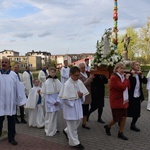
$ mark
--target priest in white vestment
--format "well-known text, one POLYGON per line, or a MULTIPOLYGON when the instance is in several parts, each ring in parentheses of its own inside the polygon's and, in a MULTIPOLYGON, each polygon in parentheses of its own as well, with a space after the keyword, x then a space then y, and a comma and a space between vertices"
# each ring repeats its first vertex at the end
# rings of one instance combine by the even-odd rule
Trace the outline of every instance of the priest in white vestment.
POLYGON ((78 136, 77 129, 83 117, 82 104, 84 103, 85 97, 85 96, 89 94, 88 90, 86 88, 82 82, 82 81, 79 80, 80 74, 80 69, 77 67, 75 66, 70 69, 70 77, 63 86, 59 94, 59 98, 62 99, 63 103, 62 102, 63 110, 63 116, 66 121, 67 125, 67 126, 63 131, 63 132, 66 136, 67 139, 69 139, 69 145, 77 148, 84 149, 84 148, 83 144, 82 146, 78 138, 78 136))
POLYGON ((33 88, 30 89, 29 94, 26 105, 26 107, 28 110, 28 121, 29 127, 33 127, 42 128, 44 127, 44 118, 43 103, 44 105, 42 98, 41 92, 41 88, 39 87, 39 83, 40 83, 38 79, 36 79, 34 80, 34 84, 33 88))
POLYGON ((13 145, 17 145, 17 143, 15 140, 15 132, 16 134, 15 127, 15 119, 16 109, 16 105, 20 106, 25 104, 26 102, 26 97, 24 91, 23 85, 20 82, 18 78, 18 77, 14 71, 9 70, 10 68, 10 63, 9 59, 5 58, 3 58, 2 61, 2 70, 0 70, 0 137, 2 133, 3 123, 5 116, 7 116, 8 122, 8 141, 13 145))
POLYGON ((62 84, 58 79, 56 76, 56 69, 54 67, 50 67, 49 70, 49 77, 48 75, 47 79, 42 86, 42 92, 44 96, 45 102, 46 115, 45 116, 45 130, 46 136, 53 136, 58 132, 59 132, 57 128, 57 120, 58 112, 61 108, 61 102, 58 98, 58 95, 61 88, 62 84))
POLYGON ((23 80, 25 87, 25 92, 27 97, 28 97, 30 89, 33 87, 33 76, 31 71, 30 70, 29 66, 26 66, 26 69, 23 73, 23 80))
POLYGON ((68 66, 68 61, 66 60, 64 60, 64 65, 61 69, 61 81, 63 84, 69 79, 69 75, 70 69, 68 66))
POLYGON ((147 109, 149 112, 150 110, 150 70, 147 75, 147 82, 148 80, 147 84, 148 96, 147 109))
POLYGON ((42 87, 42 85, 46 80, 47 75, 48 77, 48 71, 46 70, 46 66, 45 65, 41 68, 43 69, 39 72, 38 77, 38 78, 40 82, 40 86, 42 87))

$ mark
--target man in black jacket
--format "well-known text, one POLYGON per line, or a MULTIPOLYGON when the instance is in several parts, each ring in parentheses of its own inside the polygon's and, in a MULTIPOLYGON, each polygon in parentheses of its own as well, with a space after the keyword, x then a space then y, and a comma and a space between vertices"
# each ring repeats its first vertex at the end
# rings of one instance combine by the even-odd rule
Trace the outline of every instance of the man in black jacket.
POLYGON ((132 117, 132 121, 131 124, 130 129, 137 132, 140 132, 140 129, 135 126, 137 125, 135 125, 137 121, 140 116, 141 110, 141 103, 144 99, 144 97, 142 89, 142 83, 146 84, 147 83, 147 79, 146 78, 140 70, 140 66, 139 62, 135 61, 134 60, 131 64, 131 68, 132 68, 131 72, 131 76, 129 78, 130 82, 129 97, 129 102, 128 113, 128 117, 132 117))

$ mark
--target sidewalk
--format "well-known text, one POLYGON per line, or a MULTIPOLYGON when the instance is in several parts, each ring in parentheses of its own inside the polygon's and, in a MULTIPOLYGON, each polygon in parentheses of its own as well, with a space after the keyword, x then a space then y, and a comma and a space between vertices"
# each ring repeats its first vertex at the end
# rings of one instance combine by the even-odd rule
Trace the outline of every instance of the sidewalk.
MULTIPOLYGON (((146 108, 147 100, 142 103, 142 110, 141 116, 137 123, 137 127, 141 128, 141 132, 135 132, 130 130, 130 126, 131 118, 128 118, 127 121, 124 134, 130 139, 128 141, 124 141, 120 139, 119 140, 117 136, 118 130, 118 125, 116 124, 111 130, 112 135, 108 137, 105 133, 104 127, 102 127, 106 124, 97 123, 97 112, 94 112, 90 117, 88 125, 92 128, 89 130, 83 129, 80 125, 79 130, 79 137, 81 142, 85 147, 86 150, 150 150, 150 132, 149 128, 150 124, 150 112, 146 110, 146 108)), ((65 126, 65 122, 62 118, 62 111, 59 115, 58 128, 60 132, 53 137, 46 137, 43 129, 31 128, 29 128, 27 124, 17 124, 16 127, 17 132, 16 139, 18 141, 18 145, 14 146, 8 143, 7 139, 0 140, 0 150, 73 150, 75 149, 69 146, 68 147, 68 143, 62 131, 63 130, 65 126)), ((109 122, 112 117, 111 116, 111 110, 110 110, 108 98, 106 98, 105 101, 105 105, 103 115, 103 120, 107 123, 109 122)), ((6 131, 6 120, 5 122, 4 128, 6 131)))

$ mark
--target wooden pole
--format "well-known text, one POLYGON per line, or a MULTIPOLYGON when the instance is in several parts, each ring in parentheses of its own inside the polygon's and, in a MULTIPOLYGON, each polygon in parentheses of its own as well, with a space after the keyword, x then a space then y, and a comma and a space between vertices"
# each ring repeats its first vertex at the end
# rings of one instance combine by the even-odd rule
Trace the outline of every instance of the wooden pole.
POLYGON ((113 31, 113 35, 115 36, 113 36, 114 50, 117 50, 118 40, 118 33, 117 35, 118 31, 118 5, 117 0, 114 0, 114 4, 113 13, 113 18, 114 22, 113 31))

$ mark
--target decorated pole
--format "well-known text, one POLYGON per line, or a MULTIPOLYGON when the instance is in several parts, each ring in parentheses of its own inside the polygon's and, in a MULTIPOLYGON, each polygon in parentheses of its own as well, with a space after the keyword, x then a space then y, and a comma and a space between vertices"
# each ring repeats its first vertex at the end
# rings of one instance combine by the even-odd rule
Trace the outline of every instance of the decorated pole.
POLYGON ((117 36, 118 28, 118 7, 117 0, 114 0, 114 4, 113 13, 113 18, 114 22, 113 31, 112 36, 113 34, 112 39, 113 37, 112 41, 114 45, 114 50, 117 50, 118 40, 118 34, 117 36))

